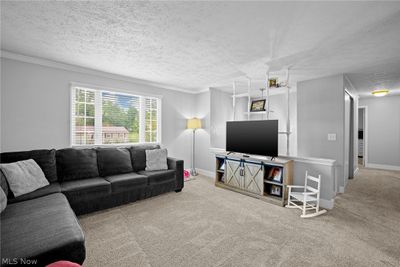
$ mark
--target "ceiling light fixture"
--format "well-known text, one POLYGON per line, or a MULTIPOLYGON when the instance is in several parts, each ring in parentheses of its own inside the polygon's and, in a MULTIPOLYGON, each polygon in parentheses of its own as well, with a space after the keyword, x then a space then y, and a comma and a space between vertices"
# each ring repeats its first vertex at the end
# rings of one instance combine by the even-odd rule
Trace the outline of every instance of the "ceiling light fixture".
POLYGON ((379 90, 375 90, 372 92, 372 96, 373 95, 377 97, 379 97, 386 96, 389 92, 389 90, 385 89, 381 89, 379 90))

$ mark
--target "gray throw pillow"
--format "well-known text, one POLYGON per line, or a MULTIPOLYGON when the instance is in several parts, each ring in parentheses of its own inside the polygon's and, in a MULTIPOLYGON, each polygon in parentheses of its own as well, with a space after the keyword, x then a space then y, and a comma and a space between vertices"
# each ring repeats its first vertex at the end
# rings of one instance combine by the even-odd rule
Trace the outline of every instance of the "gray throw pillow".
POLYGON ((0 167, 8 182, 10 190, 12 191, 15 197, 32 192, 36 190, 45 186, 49 185, 49 183, 40 167, 32 158, 28 160, 20 161, 12 163, 4 164, 0 164, 0 167))
POLYGON ((147 171, 166 170, 168 169, 167 162, 167 149, 154 149, 152 150, 146 150, 146 166, 145 170, 147 171))
POLYGON ((5 193, 1 187, 0 188, 0 213, 6 208, 7 204, 7 197, 5 193))

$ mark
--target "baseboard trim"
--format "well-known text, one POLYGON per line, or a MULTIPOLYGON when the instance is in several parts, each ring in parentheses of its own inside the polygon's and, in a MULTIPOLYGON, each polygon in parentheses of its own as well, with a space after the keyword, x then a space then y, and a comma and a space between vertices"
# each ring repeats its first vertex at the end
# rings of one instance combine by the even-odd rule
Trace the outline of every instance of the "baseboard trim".
POLYGON ((345 191, 343 186, 340 186, 339 189, 339 193, 344 193, 344 191, 345 191))
POLYGON ((215 177, 215 173, 214 172, 202 169, 197 168, 195 169, 199 172, 198 173, 209 178, 213 178, 212 179, 215 177))
POLYGON ((334 199, 328 200, 324 199, 320 199, 320 207, 327 209, 333 209, 334 205, 334 199))
POLYGON ((379 169, 387 170, 400 171, 400 166, 388 165, 382 164, 378 164, 368 163, 366 166, 366 168, 370 168, 379 169))

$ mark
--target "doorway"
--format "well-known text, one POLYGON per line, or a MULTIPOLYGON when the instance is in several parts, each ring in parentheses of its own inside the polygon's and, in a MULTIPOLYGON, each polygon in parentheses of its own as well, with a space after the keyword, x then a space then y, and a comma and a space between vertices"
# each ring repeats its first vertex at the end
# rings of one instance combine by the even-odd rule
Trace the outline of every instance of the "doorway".
POLYGON ((344 129, 345 133, 344 138, 345 153, 344 158, 344 186, 346 186, 348 179, 352 179, 354 175, 355 165, 354 141, 355 137, 354 128, 354 112, 355 114, 354 105, 354 100, 352 95, 345 89, 345 116, 344 124, 345 122, 344 129))
POLYGON ((358 166, 361 167, 366 167, 367 151, 367 130, 366 132, 367 126, 367 107, 361 105, 358 109, 358 166))

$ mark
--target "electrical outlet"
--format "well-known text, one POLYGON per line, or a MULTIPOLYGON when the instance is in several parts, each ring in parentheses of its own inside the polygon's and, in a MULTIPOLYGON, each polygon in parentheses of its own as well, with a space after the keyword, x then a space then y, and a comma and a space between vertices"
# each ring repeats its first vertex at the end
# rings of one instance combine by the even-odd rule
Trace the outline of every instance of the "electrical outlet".
POLYGON ((328 141, 336 141, 336 134, 334 133, 329 133, 328 136, 328 141))

